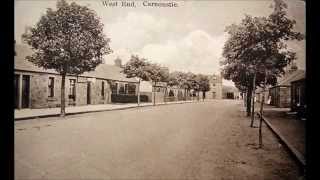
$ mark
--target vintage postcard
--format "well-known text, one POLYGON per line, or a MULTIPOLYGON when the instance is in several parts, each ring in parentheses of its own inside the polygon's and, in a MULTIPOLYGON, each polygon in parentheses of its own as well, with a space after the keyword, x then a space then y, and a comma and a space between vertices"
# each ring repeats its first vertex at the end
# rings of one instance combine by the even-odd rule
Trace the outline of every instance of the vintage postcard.
POLYGON ((305 92, 306 52, 306 2, 302 0, 26 0, 14 0, 14 45, 15 49, 14 64, 14 96, 15 128, 14 171, 16 179, 112 179, 116 180, 139 179, 253 179, 305 179, 305 129, 307 104, 305 92))

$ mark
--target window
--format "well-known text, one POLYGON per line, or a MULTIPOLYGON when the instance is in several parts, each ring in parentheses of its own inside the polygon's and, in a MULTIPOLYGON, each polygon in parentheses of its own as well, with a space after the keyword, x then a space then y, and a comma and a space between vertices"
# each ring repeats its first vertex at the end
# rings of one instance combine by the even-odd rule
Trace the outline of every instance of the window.
POLYGON ((128 84, 125 84, 125 94, 128 94, 128 84))
POLYGON ((136 91, 136 85, 132 83, 128 84, 128 94, 133 95, 135 95, 136 91))
POLYGON ((75 79, 70 79, 69 82, 70 80, 69 94, 69 99, 74 99, 75 101, 75 89, 76 91, 75 87, 76 89, 75 85, 75 81, 76 83, 75 79))
POLYGON ((212 83, 212 86, 216 86, 216 84, 214 83, 212 83))
POLYGON ((112 94, 117 94, 117 91, 118 83, 112 82, 110 83, 112 94))
POLYGON ((48 87, 49 93, 48 92, 48 97, 54 97, 54 77, 49 77, 48 87))
POLYGON ((101 95, 102 99, 105 99, 105 83, 106 82, 102 81, 101 88, 101 95))
POLYGON ((119 94, 125 94, 125 84, 121 83, 119 85, 119 94))

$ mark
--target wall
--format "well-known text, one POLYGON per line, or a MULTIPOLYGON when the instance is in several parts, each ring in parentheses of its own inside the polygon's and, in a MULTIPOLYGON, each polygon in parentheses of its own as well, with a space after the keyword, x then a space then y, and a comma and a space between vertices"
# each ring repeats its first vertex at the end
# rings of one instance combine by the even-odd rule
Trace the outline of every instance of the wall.
MULTIPOLYGON (((54 74, 38 73, 31 72, 15 71, 15 74, 22 75, 30 75, 30 108, 41 108, 60 107, 61 103, 61 86, 62 76, 54 74), (49 90, 48 85, 49 77, 54 77, 54 97, 48 97, 49 90)), ((111 91, 109 83, 105 80, 100 79, 96 79, 96 80, 91 86, 91 104, 105 104, 111 102, 111 91), (103 80, 105 83, 105 99, 102 99, 101 94, 101 83, 103 80)), ((77 84, 77 78, 73 76, 67 76, 65 82, 65 92, 66 106, 69 106, 69 99, 68 97, 70 85, 70 79, 76 79, 76 98, 75 105, 87 105, 87 83, 84 81, 77 84)))
POLYGON ((144 95, 148 96, 148 102, 153 102, 153 99, 152 92, 140 92, 140 95, 144 95))
POLYGON ((290 87, 278 87, 280 88, 279 91, 280 95, 279 93, 279 102, 278 107, 282 108, 286 108, 290 107, 291 103, 290 99, 291 99, 290 87))
POLYGON ((140 92, 152 92, 152 84, 148 81, 141 81, 140 84, 140 92))

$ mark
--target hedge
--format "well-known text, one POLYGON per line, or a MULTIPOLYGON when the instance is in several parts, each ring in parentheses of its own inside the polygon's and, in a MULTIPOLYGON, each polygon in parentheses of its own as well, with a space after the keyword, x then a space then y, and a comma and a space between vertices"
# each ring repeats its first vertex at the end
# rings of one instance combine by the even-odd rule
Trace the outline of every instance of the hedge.
MULTIPOLYGON (((117 94, 111 94, 111 102, 120 103, 137 103, 138 99, 138 96, 134 95, 117 94)), ((146 95, 140 95, 140 102, 148 102, 148 96, 146 95)))

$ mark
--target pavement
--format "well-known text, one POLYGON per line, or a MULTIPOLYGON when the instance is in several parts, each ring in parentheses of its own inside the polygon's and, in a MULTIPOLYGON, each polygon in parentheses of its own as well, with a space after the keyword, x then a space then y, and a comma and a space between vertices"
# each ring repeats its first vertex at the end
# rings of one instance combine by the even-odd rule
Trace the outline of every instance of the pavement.
MULTIPOLYGON (((290 112, 290 108, 277 108, 273 106, 268 105, 264 105, 264 111, 263 116, 266 123, 278 137, 282 142, 289 150, 301 166, 304 169, 306 165, 306 148, 305 150, 306 144, 306 121, 301 119, 294 113, 290 112)), ((260 105, 259 103, 257 106, 258 107, 257 111, 259 111, 260 105)))
MULTIPOLYGON (((94 112, 104 111, 125 109, 138 107, 137 103, 120 103, 118 104, 104 104, 92 105, 74 106, 70 106, 66 107, 66 115, 83 113, 94 112)), ((37 109, 15 109, 14 116, 16 121, 17 120, 22 120, 26 119, 39 118, 53 116, 59 116, 60 114, 60 108, 41 108, 37 109)), ((191 101, 181 101, 156 103, 156 105, 177 104, 184 103, 197 102, 199 101, 193 101, 189 100, 191 101)), ((153 103, 141 103, 139 107, 153 106, 153 103)))
POLYGON ((250 122, 245 112, 241 112, 243 102, 234 100, 217 100, 196 103, 172 104, 174 105, 126 109, 117 111, 108 111, 70 115, 64 118, 58 117, 52 117, 19 121, 15 121, 15 179, 133 179, 247 179, 300 179, 298 167, 268 128, 263 128, 264 148, 258 149, 258 128, 249 128, 250 122))

